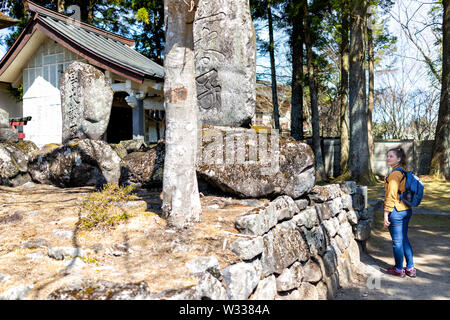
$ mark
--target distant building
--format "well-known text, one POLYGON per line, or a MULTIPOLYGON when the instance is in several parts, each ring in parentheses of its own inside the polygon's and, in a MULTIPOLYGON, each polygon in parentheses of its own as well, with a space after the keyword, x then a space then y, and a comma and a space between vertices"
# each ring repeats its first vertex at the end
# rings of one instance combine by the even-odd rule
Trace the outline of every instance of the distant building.
POLYGON ((31 15, 30 21, 0 62, 0 107, 9 112, 11 117, 33 117, 23 129, 26 140, 30 140, 41 146, 48 143, 61 143, 62 133, 61 99, 59 90, 61 75, 71 62, 80 61, 91 64, 101 70, 109 80, 114 93, 112 108, 106 139, 110 143, 136 138, 144 138, 146 142, 155 142, 164 136, 164 120, 165 116, 163 94, 164 68, 133 49, 134 40, 111 33, 50 10, 26 0, 25 7, 31 15), (23 101, 18 103, 8 95, 7 88, 10 84, 15 88, 23 85, 23 101))
MULTIPOLYGON (((256 89, 256 106, 254 115, 251 122, 252 126, 257 127, 275 128, 273 110, 273 106, 271 84, 265 81, 257 80, 256 89)), ((290 135, 291 111, 290 97, 291 93, 290 86, 284 85, 278 85, 279 113, 279 117, 281 132, 285 135, 290 135)))

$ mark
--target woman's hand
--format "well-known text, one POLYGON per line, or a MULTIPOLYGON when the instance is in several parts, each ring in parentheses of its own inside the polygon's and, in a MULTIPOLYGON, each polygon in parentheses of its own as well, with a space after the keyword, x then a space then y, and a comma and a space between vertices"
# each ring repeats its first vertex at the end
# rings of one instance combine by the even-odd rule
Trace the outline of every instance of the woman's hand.
POLYGON ((390 223, 389 218, 389 213, 390 212, 386 211, 384 213, 384 226, 385 228, 389 227, 390 223))

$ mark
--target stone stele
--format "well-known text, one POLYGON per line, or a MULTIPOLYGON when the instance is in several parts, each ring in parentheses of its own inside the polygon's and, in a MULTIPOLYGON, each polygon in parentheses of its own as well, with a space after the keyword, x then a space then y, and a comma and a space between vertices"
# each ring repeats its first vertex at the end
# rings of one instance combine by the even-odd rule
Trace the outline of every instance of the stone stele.
POLYGON ((86 139, 101 140, 105 134, 109 121, 113 97, 113 92, 111 87, 105 76, 101 71, 94 67, 85 63, 76 61, 69 65, 63 74, 61 80, 60 88, 61 94, 62 122, 62 139, 64 144, 73 140, 86 139))
POLYGON ((222 126, 244 126, 249 123, 255 112, 256 100, 256 38, 254 28, 250 14, 249 0, 204 0, 199 2, 194 21, 194 42, 197 94, 198 105, 203 124, 222 126))

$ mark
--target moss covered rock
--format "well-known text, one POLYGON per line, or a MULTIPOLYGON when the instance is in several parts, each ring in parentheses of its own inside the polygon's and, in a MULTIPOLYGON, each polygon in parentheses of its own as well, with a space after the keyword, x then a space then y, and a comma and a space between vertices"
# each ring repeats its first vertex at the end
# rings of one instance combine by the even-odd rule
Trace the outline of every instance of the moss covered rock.
POLYGON ((17 163, 14 158, 9 152, 3 145, 0 145, 0 176, 2 180, 11 178, 17 175, 20 171, 19 172, 19 167, 17 163))
POLYGON ((118 182, 120 174, 120 163, 121 159, 117 153, 110 145, 103 141, 97 140, 84 139, 76 142, 59 146, 48 146, 34 153, 28 164, 28 169, 30 174, 34 180, 40 183, 51 184, 61 187, 100 186, 109 182, 118 182))
POLYGON ((164 142, 160 142, 156 146, 145 152, 133 152, 124 157, 121 163, 120 179, 118 183, 127 185, 132 184, 141 187, 157 187, 162 186, 163 178, 164 161, 165 151, 165 146, 164 142))
POLYGON ((115 283, 110 281, 100 280, 101 281, 93 280, 84 280, 82 281, 75 282, 65 287, 62 287, 55 290, 48 295, 47 299, 52 300, 124 300, 145 299, 149 294, 148 286, 146 282, 123 283, 115 283))
POLYGON ((148 146, 145 142, 144 139, 134 139, 130 140, 125 140, 119 142, 121 143, 117 144, 121 146, 129 153, 140 151, 143 152, 148 151, 149 147, 148 146))
POLYGON ((17 142, 10 142, 0 143, 0 184, 10 186, 17 186, 25 183, 31 181, 28 171, 28 162, 32 153, 38 149, 34 143, 30 141, 21 141, 17 142))
POLYGON ((197 174, 210 184, 226 192, 242 197, 256 198, 263 197, 275 197, 281 195, 287 195, 295 199, 300 197, 311 190, 315 183, 314 156, 312 149, 305 143, 300 142, 280 136, 275 132, 266 133, 244 128, 216 127, 209 126, 202 129, 202 147, 197 166, 197 174))
POLYGON ((18 140, 18 135, 17 130, 10 128, 0 128, 0 142, 17 142, 18 140))
MULTIPOLYGON (((197 164, 197 177, 212 187, 233 195, 244 198, 276 197, 282 195, 286 195, 296 199, 309 192, 315 184, 314 155, 311 149, 307 144, 279 136, 277 133, 257 132, 251 129, 227 127, 204 126, 202 129, 201 146, 198 151, 197 164)), ((120 184, 135 184, 145 187, 162 185, 165 149, 165 141, 160 141, 157 146, 146 152, 132 152, 122 159, 120 184)))
MULTIPOLYGON (((315 184, 314 155, 311 149, 307 144, 279 136, 277 133, 257 132, 251 129, 227 127, 204 126, 202 129, 201 146, 198 151, 197 164, 197 177, 211 187, 236 196, 244 198, 274 197, 282 195, 286 195, 296 199, 309 192, 315 184)), ((160 141, 157 145, 147 152, 133 152, 124 157, 121 164, 120 184, 134 184, 145 187, 161 186, 163 181, 163 174, 165 150, 165 141, 160 141)))

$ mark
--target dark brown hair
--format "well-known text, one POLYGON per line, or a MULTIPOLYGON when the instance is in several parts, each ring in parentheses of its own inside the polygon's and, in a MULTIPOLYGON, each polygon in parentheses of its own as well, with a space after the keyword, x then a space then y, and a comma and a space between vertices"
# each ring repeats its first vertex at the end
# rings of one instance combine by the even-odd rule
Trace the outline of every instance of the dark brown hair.
POLYGON ((404 168, 407 169, 408 165, 407 162, 407 158, 406 153, 403 148, 399 147, 395 148, 393 148, 388 150, 386 154, 392 151, 393 152, 394 152, 397 157, 401 159, 400 160, 399 165, 404 168))

